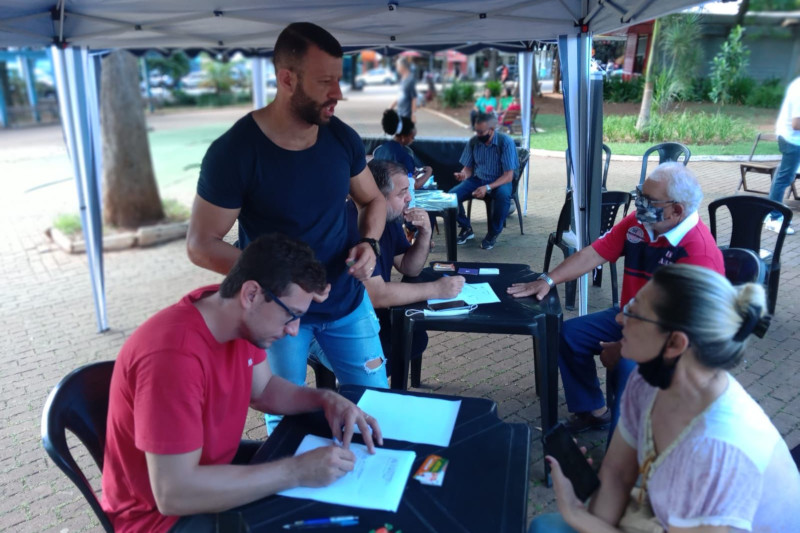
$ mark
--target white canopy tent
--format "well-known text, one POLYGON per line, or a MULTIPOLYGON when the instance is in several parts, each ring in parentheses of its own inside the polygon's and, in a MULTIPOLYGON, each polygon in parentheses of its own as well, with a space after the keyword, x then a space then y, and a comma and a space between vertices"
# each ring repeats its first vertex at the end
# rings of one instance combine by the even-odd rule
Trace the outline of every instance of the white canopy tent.
MULTIPOLYGON (((296 0, 6 0, 0 0, 0 47, 51 47, 67 147, 74 167, 86 241, 99 330, 107 329, 102 260, 100 186, 100 161, 96 51, 116 48, 141 49, 195 48, 234 49, 256 56, 268 54, 282 28, 293 21, 310 21, 327 28, 346 48, 373 47, 413 47, 450 43, 481 42, 530 43, 534 40, 559 40, 572 172, 578 246, 587 245, 590 191, 592 186, 589 78, 590 36, 662 16, 703 2, 696 0, 296 0)), ((531 51, 527 43, 521 58, 523 131, 529 132, 531 51)), ((585 290, 581 291, 581 312, 586 310, 585 290)), ((253 95, 259 103, 263 96, 253 95)))

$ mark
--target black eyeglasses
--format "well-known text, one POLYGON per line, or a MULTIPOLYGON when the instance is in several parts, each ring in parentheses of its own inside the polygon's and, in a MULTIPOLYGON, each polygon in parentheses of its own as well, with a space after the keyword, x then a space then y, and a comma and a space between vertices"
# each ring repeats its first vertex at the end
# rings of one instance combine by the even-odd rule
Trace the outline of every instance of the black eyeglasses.
POLYGON ((287 325, 293 322, 293 321, 300 320, 303 314, 296 314, 271 291, 268 289, 264 289, 264 293, 268 295, 271 299, 281 307, 292 317, 283 324, 287 325))
POLYGON ((665 329, 670 329, 667 325, 657 320, 647 318, 640 315, 636 314, 631 311, 631 306, 634 302, 636 298, 632 298, 622 309, 622 314, 627 318, 633 318, 638 320, 655 324, 665 329))
POLYGON ((673 204, 678 202, 674 200, 656 200, 652 199, 648 196, 644 195, 641 186, 636 186, 635 206, 638 208, 643 208, 647 209, 654 204, 673 204))

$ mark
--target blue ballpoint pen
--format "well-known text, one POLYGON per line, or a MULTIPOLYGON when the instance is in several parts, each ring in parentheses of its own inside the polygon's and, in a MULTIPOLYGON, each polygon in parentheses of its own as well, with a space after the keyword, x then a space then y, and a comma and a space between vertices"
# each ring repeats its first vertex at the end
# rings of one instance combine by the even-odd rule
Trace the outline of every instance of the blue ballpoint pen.
POLYGON ((282 526, 283 529, 302 529, 306 528, 339 527, 359 525, 359 516, 333 516, 335 517, 317 518, 315 519, 299 520, 282 526))

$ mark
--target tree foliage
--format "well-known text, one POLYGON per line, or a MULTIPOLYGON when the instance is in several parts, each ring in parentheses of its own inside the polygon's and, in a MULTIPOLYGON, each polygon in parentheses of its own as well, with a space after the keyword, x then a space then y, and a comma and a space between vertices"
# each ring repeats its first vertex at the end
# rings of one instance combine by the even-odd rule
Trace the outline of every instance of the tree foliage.
POLYGON ((800 0, 749 0, 749 11, 787 11, 800 10, 800 0))
POLYGON ((165 57, 160 55, 147 57, 147 63, 149 68, 156 69, 162 73, 171 77, 174 83, 178 83, 180 79, 187 75, 191 70, 189 57, 182 51, 176 51, 165 57))
POLYGON ((701 34, 699 14, 690 13, 670 15, 662 19, 658 42, 655 43, 660 57, 660 65, 654 80, 654 91, 653 102, 661 113, 666 112, 673 101, 680 99, 686 99, 692 91, 692 84, 702 59, 702 49, 697 45, 701 34))
POLYGON ((718 53, 712 60, 711 81, 711 88, 710 98, 714 103, 727 104, 732 100, 732 92, 746 75, 746 70, 749 63, 749 50, 742 42, 743 30, 741 26, 734 27, 718 53))

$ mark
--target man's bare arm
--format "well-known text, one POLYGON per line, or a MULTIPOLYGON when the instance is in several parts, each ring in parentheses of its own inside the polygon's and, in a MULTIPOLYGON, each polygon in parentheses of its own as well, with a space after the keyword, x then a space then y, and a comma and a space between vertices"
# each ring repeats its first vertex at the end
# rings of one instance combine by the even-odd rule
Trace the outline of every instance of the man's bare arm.
POLYGON ((202 449, 198 449, 188 453, 167 455, 146 453, 147 467, 151 486, 159 512, 166 515, 183 516, 192 514, 220 512, 296 486, 326 486, 353 469, 355 457, 350 450, 336 446, 327 446, 293 457, 256 465, 199 465, 202 449))
MULTIPOLYGON (((575 254, 570 256, 549 273, 549 275, 556 285, 564 282, 573 280, 584 274, 588 273, 601 264, 605 263, 605 259, 591 246, 587 246, 575 254)), ((540 300, 546 296, 550 290, 549 285, 543 280, 538 280, 530 282, 513 284, 506 291, 516 297, 521 297, 533 295, 540 300)))
POLYGON ((187 236, 187 252, 190 259, 194 264, 226 276, 241 253, 239 249, 224 241, 224 237, 232 227, 239 214, 240 209, 227 209, 216 206, 196 195, 193 206, 187 236))
POLYGON ((364 282, 365 287, 372 303, 375 308, 385 308, 419 302, 434 298, 452 298, 458 295, 463 287, 465 279, 461 276, 444 277, 434 282, 417 283, 386 282, 379 276, 374 276, 364 282))

